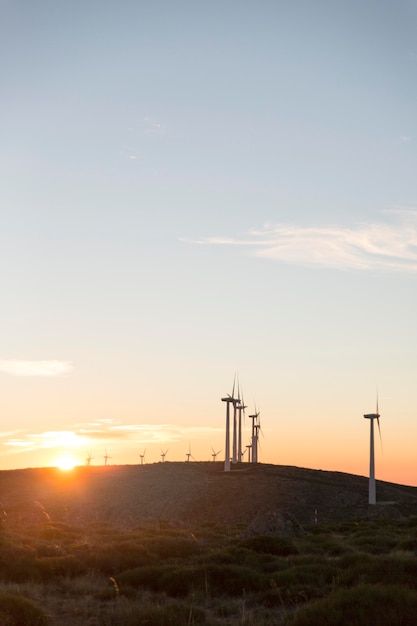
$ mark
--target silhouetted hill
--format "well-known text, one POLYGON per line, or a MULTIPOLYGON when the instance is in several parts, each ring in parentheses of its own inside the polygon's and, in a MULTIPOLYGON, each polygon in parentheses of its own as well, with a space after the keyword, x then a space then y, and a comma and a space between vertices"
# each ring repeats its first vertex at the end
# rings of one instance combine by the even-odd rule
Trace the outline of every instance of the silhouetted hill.
POLYGON ((288 513, 304 525, 313 524, 316 510, 319 522, 335 522, 370 517, 397 517, 417 514, 417 488, 377 481, 377 506, 367 505, 368 489, 368 478, 344 473, 274 465, 242 465, 228 473, 223 472, 223 463, 177 462, 142 465, 80 467, 68 472, 52 468, 0 471, 0 506, 5 524, 32 524, 49 516, 52 520, 78 524, 93 520, 112 523, 121 527, 130 527, 148 523, 168 522, 193 526, 204 523, 235 524, 247 525, 258 515, 271 513, 288 513))

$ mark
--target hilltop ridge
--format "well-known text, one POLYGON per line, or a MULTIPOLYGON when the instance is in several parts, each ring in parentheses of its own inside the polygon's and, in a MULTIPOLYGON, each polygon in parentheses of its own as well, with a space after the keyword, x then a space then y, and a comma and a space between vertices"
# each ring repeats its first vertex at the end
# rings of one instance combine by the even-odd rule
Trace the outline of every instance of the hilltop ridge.
POLYGON ((256 516, 271 513, 283 513, 292 516, 302 525, 313 524, 316 518, 319 523, 378 517, 399 517, 417 514, 417 488, 377 480, 377 506, 367 505, 368 478, 334 471, 315 470, 291 466, 260 464, 256 465, 242 464, 226 474, 221 462, 165 462, 145 465, 101 466, 79 467, 67 472, 54 468, 39 468, 0 471, 0 502, 4 524, 29 523, 49 517, 53 520, 79 524, 92 521, 108 522, 121 527, 130 527, 144 524, 167 522, 177 525, 194 525, 207 523, 249 525, 256 516))

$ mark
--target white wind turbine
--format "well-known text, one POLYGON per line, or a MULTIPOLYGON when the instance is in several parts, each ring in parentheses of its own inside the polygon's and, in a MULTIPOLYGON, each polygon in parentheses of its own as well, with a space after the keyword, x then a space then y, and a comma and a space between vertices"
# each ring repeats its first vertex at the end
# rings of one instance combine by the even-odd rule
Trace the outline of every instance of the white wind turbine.
POLYGON ((86 458, 86 465, 89 466, 91 465, 91 460, 92 462, 93 458, 91 454, 91 452, 90 450, 86 458))
POLYGON ((225 446, 225 452, 224 471, 230 471, 230 403, 235 403, 235 398, 233 397, 235 384, 233 384, 233 388, 232 395, 229 394, 225 397, 221 399, 224 402, 226 402, 226 423, 225 446))
MULTIPOLYGON (((242 451, 242 412, 243 410, 243 415, 245 415, 245 410, 248 406, 244 405, 243 393, 242 396, 242 400, 238 407, 239 414, 238 415, 238 462, 242 462, 244 451, 242 451)), ((239 398, 240 396, 240 389, 239 391, 239 398)))
POLYGON ((111 457, 108 455, 107 450, 105 450, 104 461, 104 465, 107 466, 107 462, 111 457))
POLYGON ((376 408, 376 412, 371 414, 365 414, 363 417, 370 420, 370 460, 369 483, 369 497, 368 502, 373 505, 376 504, 376 494, 375 471, 374 431, 374 421, 376 418, 380 437, 381 439, 381 432, 380 428, 379 419, 380 415, 378 411, 378 395, 377 393, 376 408))
POLYGON ((222 451, 220 450, 216 452, 213 447, 211 447, 212 451, 212 459, 214 463, 216 460, 217 455, 222 451))
POLYGON ((141 465, 145 464, 144 463, 144 460, 146 451, 146 447, 141 455, 140 453, 141 465))
POLYGON ((237 424, 237 411, 240 404, 240 398, 238 392, 238 398, 233 398, 233 432, 232 459, 232 463, 237 463, 238 457, 238 440, 237 433, 238 429, 237 424))
POLYGON ((259 416, 259 411, 256 411, 256 405, 255 407, 255 414, 249 415, 249 418, 252 419, 252 428, 251 445, 252 459, 252 463, 257 463, 258 461, 257 449, 258 433, 258 424, 256 424, 256 421, 259 416))
POLYGON ((161 450, 161 462, 165 462, 165 457, 168 451, 168 449, 164 452, 165 451, 161 450))
POLYGON ((191 453, 191 448, 189 443, 189 449, 187 453, 186 454, 186 462, 189 462, 191 457, 194 461, 195 460, 192 454, 191 453))

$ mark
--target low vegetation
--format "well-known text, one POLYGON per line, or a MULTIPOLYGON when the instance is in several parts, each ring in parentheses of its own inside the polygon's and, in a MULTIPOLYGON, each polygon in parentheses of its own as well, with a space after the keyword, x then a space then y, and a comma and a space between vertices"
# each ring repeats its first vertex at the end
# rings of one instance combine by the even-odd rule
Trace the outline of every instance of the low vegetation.
POLYGON ((242 529, 209 525, 192 529, 150 526, 123 531, 105 523, 90 523, 82 526, 62 524, 47 518, 34 525, 4 524, 0 531, 0 625, 62 626, 94 624, 98 626, 138 626, 143 624, 180 626, 194 624, 219 625, 346 626, 384 625, 399 626, 415 624, 417 612, 417 520, 413 518, 399 521, 361 521, 330 525, 316 525, 306 529, 306 535, 297 538, 264 536, 242 537, 242 529))

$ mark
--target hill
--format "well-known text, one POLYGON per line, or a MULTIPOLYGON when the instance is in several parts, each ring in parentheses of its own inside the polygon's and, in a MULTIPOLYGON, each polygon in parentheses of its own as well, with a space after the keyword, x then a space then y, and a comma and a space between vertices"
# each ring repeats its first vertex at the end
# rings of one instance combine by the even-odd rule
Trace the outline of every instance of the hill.
POLYGON ((49 517, 53 520, 76 524, 94 521, 108 522, 123 528, 158 523, 191 526, 208 523, 246 526, 268 514, 286 514, 304 525, 312 524, 316 518, 320 523, 379 517, 398 518, 402 516, 417 515, 417 488, 377 481, 377 506, 367 505, 368 480, 364 477, 344 473, 285 466, 243 464, 230 472, 224 473, 222 463, 166 462, 146 465, 102 466, 79 467, 67 473, 55 468, 44 468, 0 471, 0 507, 5 525, 32 524, 49 517))

